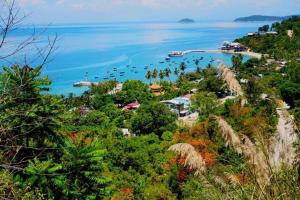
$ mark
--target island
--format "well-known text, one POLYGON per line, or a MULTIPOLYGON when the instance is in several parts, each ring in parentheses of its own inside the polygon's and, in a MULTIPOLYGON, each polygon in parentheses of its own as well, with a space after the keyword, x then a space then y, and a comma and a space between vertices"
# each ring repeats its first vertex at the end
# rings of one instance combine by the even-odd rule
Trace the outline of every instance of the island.
POLYGON ((179 20, 178 23, 195 23, 195 20, 187 18, 186 18, 179 20))
POLYGON ((288 19, 293 17, 294 16, 298 16, 298 15, 282 16, 273 16, 257 15, 250 15, 252 16, 242 17, 238 18, 233 21, 236 22, 253 22, 257 21, 255 22, 264 21, 280 21, 288 19))

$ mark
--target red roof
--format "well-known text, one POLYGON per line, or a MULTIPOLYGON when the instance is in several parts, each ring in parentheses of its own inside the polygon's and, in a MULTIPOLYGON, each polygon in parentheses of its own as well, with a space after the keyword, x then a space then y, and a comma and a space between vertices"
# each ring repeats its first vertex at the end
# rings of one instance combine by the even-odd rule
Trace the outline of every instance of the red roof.
POLYGON ((135 109, 139 107, 141 105, 137 102, 132 102, 134 103, 130 103, 123 107, 123 109, 135 109))

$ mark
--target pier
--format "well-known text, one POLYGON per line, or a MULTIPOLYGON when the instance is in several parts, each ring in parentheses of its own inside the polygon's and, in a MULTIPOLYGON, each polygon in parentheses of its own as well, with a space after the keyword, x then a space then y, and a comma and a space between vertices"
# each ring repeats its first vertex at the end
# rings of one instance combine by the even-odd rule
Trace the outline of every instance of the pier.
POLYGON ((95 82, 83 81, 79 81, 81 82, 77 82, 72 85, 75 87, 90 87, 94 85, 98 85, 100 83, 95 82))

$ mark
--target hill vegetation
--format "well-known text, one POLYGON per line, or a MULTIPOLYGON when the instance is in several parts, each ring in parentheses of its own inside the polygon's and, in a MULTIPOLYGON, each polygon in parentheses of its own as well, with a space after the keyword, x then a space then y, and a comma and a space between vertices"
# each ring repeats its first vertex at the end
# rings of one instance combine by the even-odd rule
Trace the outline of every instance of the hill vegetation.
POLYGON ((297 15, 285 16, 273 16, 257 15, 250 15, 252 16, 242 17, 238 18, 233 21, 236 22, 255 22, 268 21, 272 22, 276 21, 280 21, 285 20, 297 15))

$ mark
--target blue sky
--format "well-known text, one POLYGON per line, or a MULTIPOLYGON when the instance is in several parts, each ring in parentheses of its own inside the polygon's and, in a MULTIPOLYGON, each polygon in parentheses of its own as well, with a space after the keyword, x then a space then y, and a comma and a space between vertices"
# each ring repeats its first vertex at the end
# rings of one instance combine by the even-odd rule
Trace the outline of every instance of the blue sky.
POLYGON ((176 21, 182 18, 188 17, 198 20, 231 20, 237 17, 255 14, 272 15, 281 15, 300 14, 300 0, 17 0, 25 13, 30 13, 29 21, 36 23, 85 23, 102 22, 125 21, 176 21))

